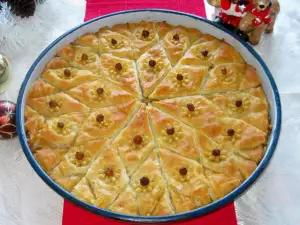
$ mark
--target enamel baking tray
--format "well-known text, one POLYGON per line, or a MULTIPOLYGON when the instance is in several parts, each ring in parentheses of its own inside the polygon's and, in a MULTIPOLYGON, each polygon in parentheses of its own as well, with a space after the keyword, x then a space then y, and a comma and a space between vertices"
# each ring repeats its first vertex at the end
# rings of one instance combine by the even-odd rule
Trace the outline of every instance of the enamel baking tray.
POLYGON ((101 216, 129 222, 146 223, 171 222, 192 219, 214 211, 224 206, 233 201, 252 185, 259 177, 269 163, 274 152, 279 138, 281 123, 281 108, 280 99, 277 87, 273 78, 267 66, 261 58, 249 44, 240 40, 220 26, 206 19, 193 15, 180 12, 156 9, 146 9, 142 10, 124 11, 99 17, 84 23, 70 30, 58 38, 43 51, 30 68, 22 84, 18 97, 16 119, 18 136, 23 150, 29 162, 38 175, 57 193, 64 198, 76 205, 84 209, 101 216), (174 25, 181 25, 196 28, 203 32, 224 40, 238 50, 247 63, 255 67, 259 75, 270 106, 270 112, 271 122, 273 126, 271 134, 269 138, 268 146, 264 157, 254 172, 245 182, 232 192, 223 198, 206 206, 184 213, 167 216, 155 217, 148 217, 128 215, 113 212, 98 208, 82 201, 73 196, 53 181, 43 170, 36 161, 27 144, 24 126, 24 110, 28 89, 41 73, 45 66, 52 58, 55 55, 56 51, 65 45, 70 43, 80 36, 88 32, 97 32, 100 27, 109 26, 121 23, 132 22, 139 22, 143 20, 150 21, 165 21, 174 25))

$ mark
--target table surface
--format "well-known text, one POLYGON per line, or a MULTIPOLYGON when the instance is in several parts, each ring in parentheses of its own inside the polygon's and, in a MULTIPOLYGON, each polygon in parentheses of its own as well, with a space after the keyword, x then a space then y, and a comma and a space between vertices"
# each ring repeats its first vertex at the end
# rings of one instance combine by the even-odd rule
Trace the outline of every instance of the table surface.
MULTIPOLYGON (((273 34, 265 36, 262 43, 255 48, 265 61, 272 72, 278 86, 282 102, 283 115, 282 132, 278 146, 270 164, 260 178, 248 191, 235 201, 238 220, 239 225, 292 225, 299 224, 300 218, 300 193, 299 189, 300 179, 300 88, 300 76, 297 63, 300 63, 300 9, 298 0, 289 0, 287 5, 283 5, 273 34)), ((57 225, 61 223, 63 199, 50 189, 35 173, 27 161, 20 147, 18 140, 0 140, 0 225, 57 225)), ((85 0, 56 0, 46 2, 38 7, 35 17, 16 21, 14 27, 5 31, 5 27, 0 26, 0 51, 10 59, 13 67, 13 81, 8 90, 4 94, 0 95, 0 99, 6 99, 16 102, 19 88, 24 77, 29 67, 44 48, 57 37, 69 29, 79 24, 83 21, 85 10, 85 0), (5 44, 3 40, 3 28, 7 36, 5 44), (17 37, 22 44, 13 44, 17 37)), ((213 15, 213 8, 207 7, 209 19, 213 15)))

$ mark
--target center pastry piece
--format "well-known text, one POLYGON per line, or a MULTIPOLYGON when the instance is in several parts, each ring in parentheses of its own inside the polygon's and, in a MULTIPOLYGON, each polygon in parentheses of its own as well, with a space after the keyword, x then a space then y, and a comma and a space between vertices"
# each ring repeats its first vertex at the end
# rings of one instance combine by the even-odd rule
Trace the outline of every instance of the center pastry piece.
POLYGON ((238 52, 226 42, 192 28, 171 25, 164 22, 142 22, 138 23, 120 24, 114 26, 101 28, 98 32, 85 34, 72 43, 58 50, 56 54, 46 66, 40 76, 32 85, 28 92, 24 118, 28 145, 37 161, 44 170, 57 184, 83 201, 100 208, 124 214, 147 216, 160 216, 187 212, 204 206, 224 197, 244 182, 257 167, 264 155, 269 133, 269 106, 259 77, 254 67, 247 64, 238 52))

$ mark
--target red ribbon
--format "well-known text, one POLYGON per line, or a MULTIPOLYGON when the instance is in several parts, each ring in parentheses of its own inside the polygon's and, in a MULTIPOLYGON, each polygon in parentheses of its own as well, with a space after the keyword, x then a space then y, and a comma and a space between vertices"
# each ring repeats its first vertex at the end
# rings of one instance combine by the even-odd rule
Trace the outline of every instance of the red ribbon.
MULTIPOLYGON (((161 8, 181 11, 196 14, 206 18, 206 14, 204 4, 204 0, 191 0, 187 1, 177 0, 110 0, 87 0, 87 6, 85 20, 88 20, 105 14, 123 10, 149 8, 161 8)), ((63 221, 62 225, 99 225, 103 224, 118 225, 122 225, 127 224, 122 222, 112 220, 95 215, 76 206, 66 201, 64 202, 63 221)), ((227 206, 215 212, 205 216, 185 222, 175 223, 179 225, 214 225, 218 224, 227 225, 237 225, 236 215, 233 202, 227 206)))

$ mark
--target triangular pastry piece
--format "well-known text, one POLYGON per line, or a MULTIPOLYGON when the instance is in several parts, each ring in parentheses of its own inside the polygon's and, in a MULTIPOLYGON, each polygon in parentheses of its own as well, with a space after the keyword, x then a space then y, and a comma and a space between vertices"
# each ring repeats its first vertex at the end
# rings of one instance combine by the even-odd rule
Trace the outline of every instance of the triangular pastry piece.
POLYGON ((245 64, 237 64, 234 63, 230 64, 222 64, 218 65, 211 70, 206 82, 203 88, 203 92, 204 94, 216 92, 233 91, 235 91, 239 90, 241 80, 246 68, 245 64))
POLYGON ((264 155, 266 146, 265 143, 254 148, 248 149, 236 149, 232 150, 234 151, 236 155, 241 156, 246 159, 252 161, 253 161, 258 164, 262 159, 264 155))
POLYGON ((222 198, 237 188, 241 183, 241 178, 239 177, 226 176, 225 174, 217 173, 214 172, 209 170, 205 170, 205 174, 207 178, 209 186, 210 186, 210 195, 214 202, 222 198))
POLYGON ((155 207, 154 212, 153 210, 152 216, 162 216, 171 215, 175 213, 170 199, 169 193, 167 188, 166 188, 163 195, 155 207))
POLYGON ((239 177, 240 175, 237 164, 236 165, 235 157, 232 150, 228 150, 224 148, 219 144, 218 144, 212 140, 203 133, 201 132, 197 132, 197 137, 199 146, 200 154, 200 161, 203 166, 204 167, 211 170, 215 172, 224 174, 228 176, 235 176, 239 177))
POLYGON ((83 201, 88 203, 92 205, 95 203, 96 199, 90 184, 89 183, 89 182, 84 176, 80 181, 74 188, 72 192, 73 195, 83 201))
POLYGON ((150 154, 154 149, 154 138, 151 132, 148 115, 147 116, 146 106, 143 104, 137 113, 126 127, 115 139, 112 144, 113 148, 117 149, 126 167, 127 172, 130 176, 135 170, 150 154))
POLYGON ((202 36, 201 32, 195 29, 188 29, 182 26, 175 26, 177 27, 173 27, 173 29, 168 32, 163 39, 164 47, 165 45, 166 52, 172 64, 173 65, 174 65, 179 61, 190 46, 191 46, 192 42, 198 39, 202 36))
POLYGON ((99 80, 92 82, 82 84, 65 92, 72 97, 91 108, 99 108, 108 106, 113 105, 118 105, 126 103, 131 101, 135 98, 132 95, 111 82, 104 79, 99 79, 99 80))
POLYGON ((79 46, 77 45, 68 45, 58 51, 57 54, 61 57, 67 60, 72 66, 82 70, 89 70, 95 74, 99 75, 100 69, 100 61, 98 53, 93 50, 92 48, 79 46))
POLYGON ((51 178, 65 189, 69 191, 72 191, 75 185, 81 180, 88 170, 94 161, 100 154, 103 149, 107 143, 108 139, 98 139, 100 140, 89 141, 73 146, 70 149, 64 157, 62 161, 56 166, 51 174, 51 178))
POLYGON ((216 66, 218 64, 231 63, 245 63, 244 59, 241 56, 233 47, 222 41, 216 53, 213 58, 213 62, 216 66))
POLYGON ((49 83, 53 85, 53 86, 63 90, 71 88, 83 83, 88 82, 99 79, 99 76, 94 75, 91 71, 85 70, 80 70, 73 68, 62 68, 64 69, 48 70, 42 75, 42 78, 46 80, 49 83))
POLYGON ((259 87, 257 86, 261 85, 261 81, 259 76, 255 68, 252 66, 248 64, 245 72, 243 77, 242 78, 240 86, 240 90, 246 90, 252 88, 259 87))
POLYGON ((129 179, 127 175, 126 170, 123 164, 121 159, 115 150, 108 147, 96 160, 88 171, 85 177, 88 181, 94 194, 95 198, 94 205, 101 208, 108 208, 109 205, 112 204, 122 190, 124 190, 128 183, 129 183, 129 179))
POLYGON ((149 96, 159 83, 167 74, 170 70, 171 69, 171 65, 165 52, 161 44, 158 44, 146 52, 138 59, 137 63, 139 74, 140 82, 142 87, 143 93, 145 97, 149 96))
POLYGON ((254 148, 266 143, 267 138, 267 134, 263 132, 257 128, 241 120, 234 119, 230 118, 224 118, 215 122, 202 126, 200 129, 205 132, 208 137, 212 138, 215 142, 219 143, 226 149, 249 149, 254 148))
POLYGON ((159 39, 158 35, 155 28, 155 24, 156 23, 152 22, 143 21, 139 23, 130 23, 129 26, 130 31, 132 32, 131 41, 133 49, 134 58, 137 59, 146 51, 158 43, 159 39))
POLYGON ((42 116, 36 115, 38 116, 34 116, 28 117, 26 119, 25 125, 27 142, 29 146, 30 146, 32 151, 34 151, 34 144, 37 139, 38 134, 43 127, 45 122, 45 118, 42 116))
POLYGON ((28 92, 28 99, 33 98, 37 98, 44 97, 50 95, 55 94, 56 90, 57 92, 56 88, 51 85, 40 79, 39 79, 35 81, 34 81, 31 87, 28 92))
POLYGON ((56 167, 62 160, 64 156, 67 152, 70 149, 66 148, 58 148, 44 147, 42 148, 37 148, 35 152, 34 151, 34 156, 37 161, 47 174, 51 174, 52 173, 52 169, 56 167))
POLYGON ((58 116, 69 113, 73 113, 77 112, 80 113, 88 112, 89 108, 71 97, 68 95, 64 93, 58 93, 56 94, 38 98, 30 99, 27 100, 27 104, 30 106, 43 116, 50 117, 58 116))
POLYGON ((98 52, 99 50, 99 43, 98 34, 96 33, 97 34, 90 33, 86 33, 77 39, 74 43, 76 45, 84 46, 86 47, 90 47, 94 52, 98 52))
POLYGON ((162 22, 156 22, 156 29, 158 33, 160 39, 163 39, 167 33, 171 31, 174 27, 174 26, 164 21, 162 22))
POLYGON ((220 107, 227 115, 233 118, 241 119, 249 123, 266 132, 267 132, 268 128, 268 104, 264 96, 261 86, 256 92, 261 92, 263 96, 255 96, 250 93, 242 92, 230 92, 211 95, 206 97, 210 100, 216 105, 220 107))
POLYGON ((81 127, 85 120, 87 116, 86 114, 71 114, 67 115, 61 115, 63 116, 48 119, 40 131, 37 137, 37 141, 34 145, 38 148, 45 145, 54 148, 61 148, 70 147, 74 142, 76 137, 80 132, 81 127))
POLYGON ((154 210, 159 201, 163 195, 165 190, 166 184, 162 176, 157 155, 154 151, 148 158, 138 169, 133 175, 130 183, 136 193, 138 206, 139 214, 143 216, 150 216, 154 210))
POLYGON ((140 97, 140 90, 138 82, 138 78, 137 73, 136 66, 133 60, 130 60, 116 57, 110 54, 104 54, 102 55, 101 56, 101 72, 104 78, 109 80, 130 93, 137 97, 140 97))
POLYGON ((165 78, 159 84, 153 92, 148 98, 155 99, 161 99, 177 97, 182 96, 186 96, 191 95, 200 94, 201 88, 204 78, 208 72, 208 67, 199 67, 185 66, 180 64, 171 70, 165 78))
POLYGON ((136 198, 136 193, 135 193, 130 185, 128 185, 125 189, 117 198, 109 208, 111 211, 120 213, 125 214, 134 215, 138 215, 138 208, 136 198))
POLYGON ((199 65, 207 66, 209 67, 213 65, 213 57, 220 45, 220 41, 218 39, 214 38, 210 38, 210 36, 204 35, 203 37, 198 40, 200 41, 195 42, 192 46, 186 53, 180 61, 181 64, 193 66, 201 66, 199 65))
POLYGON ((194 138, 194 130, 181 122, 170 116, 154 108, 148 108, 149 114, 150 115, 153 132, 155 135, 157 146, 161 148, 166 148, 176 152, 191 159, 198 160, 199 156, 196 144, 194 138))
POLYGON ((49 69, 53 70, 58 69, 60 69, 70 67, 70 65, 67 61, 60 57, 56 56, 57 57, 52 58, 46 66, 43 71, 44 72, 48 70, 49 69))
POLYGON ((111 106, 103 108, 96 109, 96 110, 89 114, 84 123, 80 133, 76 141, 79 142, 101 138, 106 137, 114 137, 118 132, 120 130, 125 126, 130 119, 133 112, 137 106, 136 101, 134 100, 129 103, 117 106, 111 106))
POLYGON ((159 154, 161 161, 163 173, 165 174, 170 192, 173 205, 176 213, 180 213, 189 211, 194 209, 208 204, 211 202, 208 185, 206 180, 202 166, 198 162, 184 157, 165 149, 159 149, 159 154))
POLYGON ((212 102, 206 99, 202 96, 198 95, 198 96, 183 97, 163 100, 161 101, 156 101, 152 102, 152 105, 169 114, 175 117, 185 123, 193 127, 199 127, 207 123, 214 121, 219 118, 224 117, 225 114, 223 112, 217 105, 212 104, 212 102))
POLYGON ((257 167, 257 164, 254 162, 243 158, 238 156, 235 157, 236 164, 240 171, 240 172, 244 178, 245 179, 246 179, 254 172, 257 167))
POLYGON ((100 44, 99 43, 101 53, 110 53, 118 57, 130 59, 133 59, 133 50, 131 44, 131 33, 129 30, 128 24, 119 24, 112 27, 113 28, 106 27, 102 28, 99 30, 99 34, 100 44))

